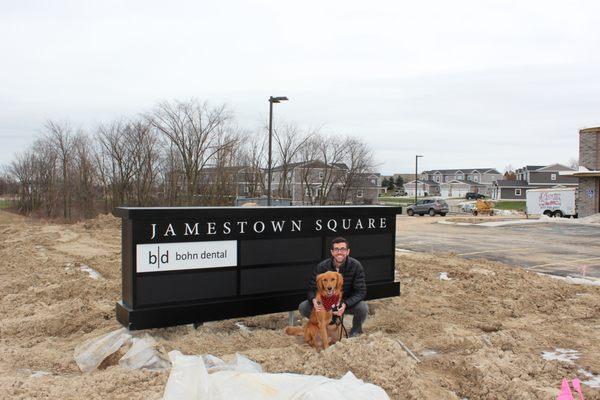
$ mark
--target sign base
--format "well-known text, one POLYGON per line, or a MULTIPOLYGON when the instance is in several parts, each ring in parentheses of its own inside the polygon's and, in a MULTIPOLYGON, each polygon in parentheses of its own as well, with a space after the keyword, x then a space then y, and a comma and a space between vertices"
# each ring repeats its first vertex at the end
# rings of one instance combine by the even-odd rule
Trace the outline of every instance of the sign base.
MULTIPOLYGON (((262 296, 243 299, 223 300, 190 304, 182 304, 167 306, 138 308, 134 310, 120 301, 116 303, 116 310, 117 320, 130 330, 134 330, 163 327, 251 316, 296 310, 301 301, 306 300, 306 292, 283 295, 262 296)), ((400 282, 387 282, 386 283, 372 284, 367 284, 367 300, 400 296, 400 282)))

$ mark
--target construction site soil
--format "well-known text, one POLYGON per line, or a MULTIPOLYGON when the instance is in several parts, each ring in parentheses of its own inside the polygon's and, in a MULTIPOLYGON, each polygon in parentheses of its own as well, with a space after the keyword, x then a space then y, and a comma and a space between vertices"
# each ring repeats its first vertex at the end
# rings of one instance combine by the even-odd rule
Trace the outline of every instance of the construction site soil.
MULTIPOLYGON (((195 330, 190 325, 145 331, 158 341, 161 354, 176 349, 186 354, 209 354, 228 359, 238 352, 261 364, 266 372, 288 372, 323 375, 338 378, 350 370, 359 378, 382 387, 392 399, 548 399, 556 397, 562 378, 578 376, 583 381, 600 374, 600 287, 575 285, 510 266, 483 260, 467 260, 451 255, 443 257, 417 253, 403 253, 396 256, 397 279, 401 282, 401 297, 370 302, 370 314, 361 337, 343 340, 319 354, 296 338, 282 333, 288 321, 286 313, 207 323, 195 330), (573 349, 571 360, 560 361, 542 357, 543 352, 565 352, 559 349, 573 349), (412 350, 419 362, 406 352, 399 341, 412 350)), ((169 373, 124 369, 117 363, 126 348, 105 360, 98 370, 85 374, 80 371, 73 357, 75 347, 87 340, 118 329, 114 308, 120 297, 120 220, 108 215, 69 225, 34 220, 0 210, 0 398, 77 399, 161 399, 169 373)), ((589 383, 583 387, 586 399, 600 399, 600 390, 589 383)))

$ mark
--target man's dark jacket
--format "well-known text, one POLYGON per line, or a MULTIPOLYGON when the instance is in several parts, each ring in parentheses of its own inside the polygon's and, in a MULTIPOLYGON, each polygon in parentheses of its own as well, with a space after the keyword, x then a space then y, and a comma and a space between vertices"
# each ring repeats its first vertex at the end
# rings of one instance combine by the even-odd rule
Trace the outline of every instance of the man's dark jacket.
MULTIPOLYGON (((340 268, 340 272, 343 276, 344 281, 343 290, 343 302, 346 304, 347 308, 351 308, 361 301, 365 299, 367 291, 363 266, 359 261, 351 257, 347 257, 346 261, 340 268)), ((311 304, 316 295, 316 276, 327 271, 336 271, 331 257, 319 263, 314 270, 309 283, 308 299, 311 304)))

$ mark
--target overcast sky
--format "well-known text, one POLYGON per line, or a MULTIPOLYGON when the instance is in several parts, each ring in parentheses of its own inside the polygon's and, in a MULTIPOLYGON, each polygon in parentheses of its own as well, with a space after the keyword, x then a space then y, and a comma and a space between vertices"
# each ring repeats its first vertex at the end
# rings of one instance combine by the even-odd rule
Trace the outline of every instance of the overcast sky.
POLYGON ((321 127, 323 133, 358 136, 371 145, 382 174, 414 171, 414 154, 423 154, 419 169, 496 167, 502 172, 507 165, 566 163, 578 156, 578 129, 600 125, 600 5, 599 1, 374 1, 168 1, 0 1, 0 164, 7 164, 39 135, 46 119, 67 120, 90 131, 101 122, 145 112, 162 100, 197 98, 231 106, 239 124, 254 131, 268 116, 268 96, 288 96, 291 101, 276 106, 275 117, 307 127, 321 127))

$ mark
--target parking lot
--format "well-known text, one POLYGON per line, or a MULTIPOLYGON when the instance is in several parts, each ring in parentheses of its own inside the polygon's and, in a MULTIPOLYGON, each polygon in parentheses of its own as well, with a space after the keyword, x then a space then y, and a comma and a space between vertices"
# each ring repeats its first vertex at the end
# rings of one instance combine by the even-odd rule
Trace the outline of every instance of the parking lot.
POLYGON ((397 249, 440 254, 453 253, 466 258, 483 258, 525 268, 534 271, 563 276, 600 278, 600 224, 596 226, 573 224, 543 223, 491 227, 474 225, 450 225, 436 223, 453 217, 409 217, 402 215, 397 219, 397 249))

